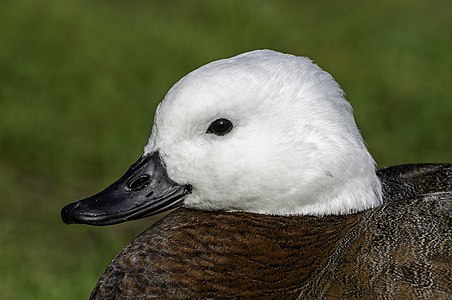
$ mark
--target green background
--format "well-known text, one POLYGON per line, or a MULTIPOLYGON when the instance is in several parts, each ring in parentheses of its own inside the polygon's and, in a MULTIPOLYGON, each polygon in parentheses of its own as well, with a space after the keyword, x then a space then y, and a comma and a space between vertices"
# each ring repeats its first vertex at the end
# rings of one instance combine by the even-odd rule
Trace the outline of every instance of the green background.
POLYGON ((207 1, 9 0, 1 2, 0 21, 0 299, 86 299, 109 261, 129 241, 152 223, 150 219, 102 228, 77 225, 65 226, 59 216, 62 205, 98 191, 120 176, 140 154, 150 132, 154 109, 171 85, 188 72, 208 62, 254 49, 267 48, 310 57, 333 75, 346 91, 348 99, 354 107, 357 122, 379 167, 403 163, 452 161, 452 99, 450 90, 452 82, 452 1, 207 1))

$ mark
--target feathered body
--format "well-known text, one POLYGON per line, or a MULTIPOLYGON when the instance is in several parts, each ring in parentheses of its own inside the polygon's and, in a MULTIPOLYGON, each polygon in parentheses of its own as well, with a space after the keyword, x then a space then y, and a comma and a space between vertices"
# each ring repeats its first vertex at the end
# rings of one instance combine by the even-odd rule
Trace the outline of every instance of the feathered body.
POLYGON ((171 88, 156 111, 152 133, 141 157, 120 179, 100 193, 64 207, 61 215, 66 223, 107 225, 145 217, 179 206, 183 206, 150 228, 124 249, 110 265, 92 294, 92 299, 203 298, 273 298, 278 299, 381 298, 385 299, 452 298, 452 227, 451 220, 452 198, 452 168, 451 164, 433 165, 410 165, 387 168, 376 172, 374 160, 367 149, 355 122, 351 106, 333 77, 308 59, 267 50, 257 50, 210 63, 188 74, 171 88))
POLYGON ((109 266, 93 291, 91 299, 148 299, 152 298, 191 299, 251 298, 298 299, 451 299, 452 288, 452 164, 427 164, 423 165, 404 165, 382 169, 377 173, 382 183, 385 202, 379 207, 348 215, 314 216, 276 216, 248 213, 208 212, 182 208, 175 211, 147 230, 122 250, 109 266))

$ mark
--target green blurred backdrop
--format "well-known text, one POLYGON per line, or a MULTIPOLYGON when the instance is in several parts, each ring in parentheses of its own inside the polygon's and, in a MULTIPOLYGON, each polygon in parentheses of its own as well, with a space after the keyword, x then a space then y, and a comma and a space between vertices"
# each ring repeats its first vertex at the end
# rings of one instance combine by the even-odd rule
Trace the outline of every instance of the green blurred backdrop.
POLYGON ((186 73, 205 63, 253 49, 267 48, 310 57, 332 74, 342 86, 355 109, 355 116, 369 147, 380 167, 400 163, 452 161, 452 99, 449 89, 452 83, 452 1, 387 1, 383 4, 372 1, 219 1, 21 0, 2 0, 0 12, 0 299, 86 299, 109 261, 124 245, 151 223, 151 219, 108 227, 66 226, 60 221, 59 212, 64 204, 98 191, 121 175, 140 154, 150 131, 154 109, 171 85, 186 73))

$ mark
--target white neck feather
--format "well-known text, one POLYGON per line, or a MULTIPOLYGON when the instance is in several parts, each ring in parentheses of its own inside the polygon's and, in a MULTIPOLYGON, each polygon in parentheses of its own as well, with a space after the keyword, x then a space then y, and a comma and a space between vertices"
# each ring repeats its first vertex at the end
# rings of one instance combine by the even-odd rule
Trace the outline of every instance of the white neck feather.
POLYGON ((283 54, 267 50, 250 52, 228 59, 213 62, 194 71, 182 79, 170 90, 157 110, 153 131, 145 152, 159 151, 166 164, 168 174, 175 182, 192 185, 194 191, 183 201, 186 207, 205 210, 243 211, 279 215, 314 215, 345 214, 377 206, 382 203, 381 185, 375 171, 375 163, 366 148, 354 120, 351 106, 345 99, 341 89, 331 76, 306 58, 283 54), (231 120, 235 128, 225 136, 216 136, 205 132, 210 123, 219 117, 231 120))

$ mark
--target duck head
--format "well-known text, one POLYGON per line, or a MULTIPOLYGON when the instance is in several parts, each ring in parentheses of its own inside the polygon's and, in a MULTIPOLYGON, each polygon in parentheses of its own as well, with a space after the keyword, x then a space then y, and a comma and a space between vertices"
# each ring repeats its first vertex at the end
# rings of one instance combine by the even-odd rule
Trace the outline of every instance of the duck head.
POLYGON ((257 50, 207 64, 185 76, 171 88, 157 109, 151 135, 141 158, 116 182, 102 192, 86 199, 68 205, 61 210, 65 223, 81 223, 104 225, 140 218, 182 205, 189 208, 204 210, 240 211, 276 215, 312 215, 345 214, 378 206, 382 201, 381 185, 375 172, 375 164, 365 145, 354 120, 352 109, 339 86, 331 76, 307 58, 284 54, 269 50, 257 50))

